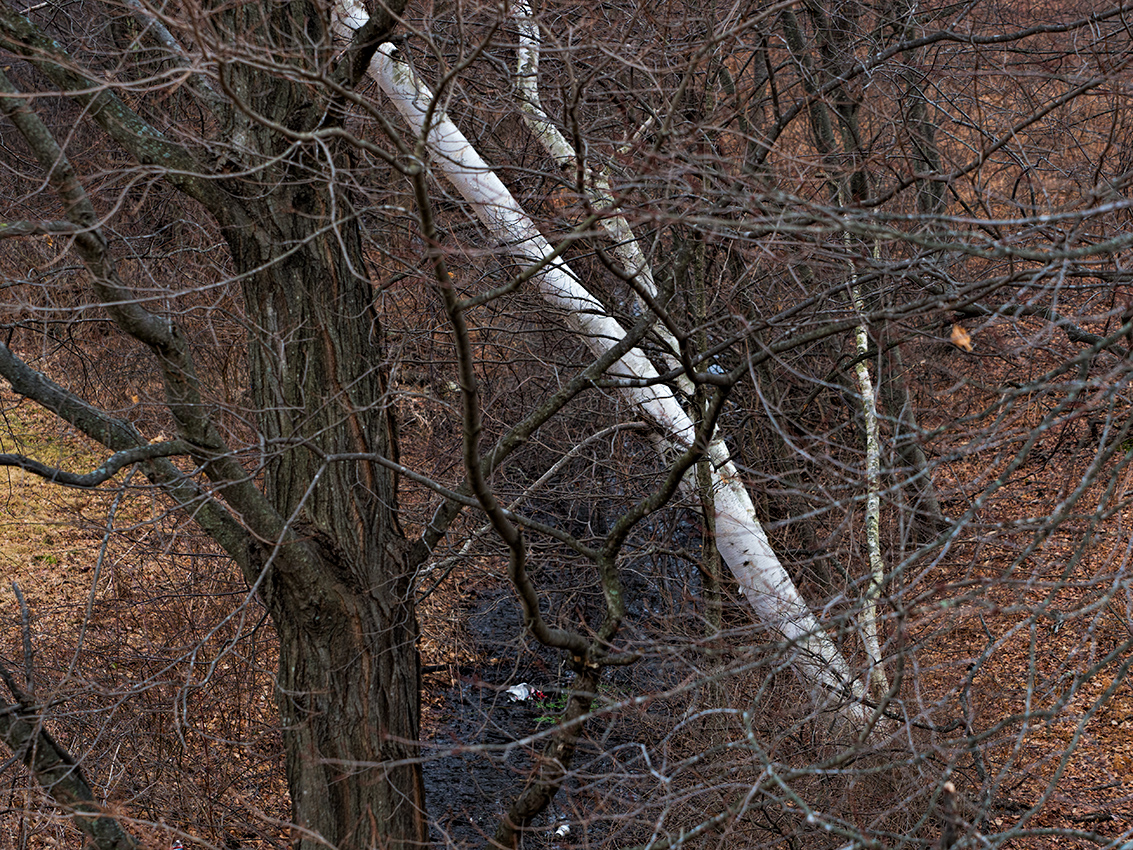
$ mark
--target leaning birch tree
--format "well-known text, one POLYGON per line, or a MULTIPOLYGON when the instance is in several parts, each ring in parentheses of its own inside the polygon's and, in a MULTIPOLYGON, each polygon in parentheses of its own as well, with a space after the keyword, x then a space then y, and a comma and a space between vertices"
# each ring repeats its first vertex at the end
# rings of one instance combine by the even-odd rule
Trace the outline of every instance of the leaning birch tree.
MULTIPOLYGON (((567 313, 569 322, 597 355, 603 354, 625 337, 625 331, 584 288, 569 268, 555 258, 553 250, 509 192, 447 116, 433 105, 433 98, 392 45, 383 45, 372 60, 371 71, 436 163, 502 245, 534 269, 544 298, 567 313)), ((711 440, 706 451, 712 463, 718 549, 753 607, 764 621, 800 648, 796 662, 809 680, 830 689, 835 696, 860 696, 860 685, 807 607, 768 542, 747 493, 721 439, 711 440)), ((633 349, 616 362, 610 371, 613 377, 640 381, 643 386, 627 386, 624 392, 660 430, 661 446, 675 445, 684 451, 693 448, 695 427, 688 413, 679 404, 672 390, 659 383, 659 373, 641 351, 633 349)), ((607 228, 622 244, 621 254, 631 261, 644 255, 626 246, 633 236, 623 218, 607 228)), ((642 264, 631 275, 640 277, 643 292, 652 298, 657 294, 642 264)), ((560 135, 552 148, 561 155, 566 152, 560 135)), ((355 16, 354 27, 362 26, 355 16)))

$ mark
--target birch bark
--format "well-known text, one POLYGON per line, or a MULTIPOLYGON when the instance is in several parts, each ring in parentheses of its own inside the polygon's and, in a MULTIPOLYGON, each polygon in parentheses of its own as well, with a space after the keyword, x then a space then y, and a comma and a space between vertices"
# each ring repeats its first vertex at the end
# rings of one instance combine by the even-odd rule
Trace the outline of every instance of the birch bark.
POLYGON ((877 622, 877 602, 884 582, 885 568, 880 545, 880 440, 876 393, 865 358, 869 350, 868 329, 864 319, 863 300, 859 285, 855 282, 852 287, 852 296, 855 310, 863 317, 863 323, 855 329, 855 346, 858 356, 854 369, 861 397, 865 432, 867 493, 866 504, 866 532, 870 574, 869 582, 862 604, 860 619, 865 647, 870 659, 870 678, 879 695, 889 691, 889 684, 881 655, 877 622))
MULTIPOLYGON (((423 139, 432 163, 464 197, 493 237, 522 264, 541 267, 535 279, 546 302, 563 311, 570 326, 596 355, 602 353, 624 336, 624 331, 562 261, 552 257, 553 249, 499 178, 440 107, 433 103, 432 94, 391 44, 383 44, 376 53, 368 70, 417 137, 423 139)), ((794 648, 792 663, 806 681, 823 686, 831 697, 863 697, 862 684, 853 676, 846 661, 810 611, 769 544, 737 470, 722 443, 714 442, 707 451, 713 467, 718 549, 762 622, 781 634, 794 648)), ((657 429, 669 444, 687 450, 695 430, 693 422, 669 388, 658 382, 645 387, 625 386, 621 391, 657 429)), ((610 370, 612 376, 659 382, 658 372, 638 348, 624 355, 610 370)), ((354 28, 366 19, 356 6, 343 23, 354 28)), ((859 704, 843 710, 859 720, 864 716, 859 704)))

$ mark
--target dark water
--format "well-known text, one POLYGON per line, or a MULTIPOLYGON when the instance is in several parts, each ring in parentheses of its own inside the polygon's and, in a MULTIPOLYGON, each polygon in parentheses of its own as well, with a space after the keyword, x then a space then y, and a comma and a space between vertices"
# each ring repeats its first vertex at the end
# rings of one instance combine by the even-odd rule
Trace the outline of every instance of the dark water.
MULTIPOLYGON (((482 846, 494 832, 509 803, 521 790, 534 765, 534 756, 542 746, 540 739, 525 745, 515 743, 551 728, 551 723, 537 721, 543 715, 536 703, 513 701, 505 689, 525 681, 553 696, 558 688, 569 684, 569 673, 561 679, 552 654, 520 638, 521 629, 518 608, 509 594, 502 589, 479 598, 467 621, 482 657, 497 660, 477 669, 462 668, 456 686, 446 687, 443 724, 430 743, 433 749, 425 766, 425 782, 431 812, 436 822, 434 839, 443 846, 482 846)), ((525 846, 545 846, 536 833, 525 840, 525 846)))
MULTIPOLYGON (((517 601, 506 579, 466 601, 467 628, 476 643, 476 656, 489 661, 476 668, 463 668, 455 685, 450 674, 425 677, 425 688, 442 689, 446 710, 426 752, 425 781, 437 846, 484 847, 509 805, 531 777, 537 757, 553 727, 554 707, 511 700, 505 689, 526 682, 543 691, 551 701, 568 691, 573 675, 560 652, 545 648, 524 632, 517 601)), ((605 704, 666 689, 673 677, 667 666, 666 633, 687 618, 690 630, 699 630, 695 600, 700 591, 700 576, 694 562, 699 548, 699 528, 684 512, 673 512, 668 529, 660 519, 644 524, 619 568, 628 614, 621 634, 629 641, 660 650, 632 666, 607 670, 605 704), (687 547, 693 551, 687 559, 663 554, 687 547)), ((589 720, 569 777, 549 809, 523 838, 524 848, 617 845, 625 813, 637 808, 647 744, 641 722, 645 708, 634 714, 614 710, 589 720), (554 830, 569 823, 570 835, 554 836, 554 830)), ((532 563, 532 577, 539 588, 548 620, 577 629, 584 622, 593 627, 599 623, 605 606, 592 565, 545 552, 532 563)), ((594 517, 586 517, 591 533, 596 529, 594 517)))

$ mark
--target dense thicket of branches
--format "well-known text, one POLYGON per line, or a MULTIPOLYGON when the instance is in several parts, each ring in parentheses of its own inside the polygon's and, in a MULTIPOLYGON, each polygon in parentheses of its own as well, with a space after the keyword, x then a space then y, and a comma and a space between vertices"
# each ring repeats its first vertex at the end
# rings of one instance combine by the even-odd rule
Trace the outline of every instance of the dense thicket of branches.
POLYGON ((20 846, 45 846, 78 824, 101 848, 150 843, 353 848, 435 846, 782 847, 1117 846, 1133 829, 1116 811, 1127 804, 1130 622, 1128 487, 1133 290, 1126 270, 1133 146, 1131 9, 844 0, 776 4, 401 3, 55 1, 0 7, 0 132, 3 454, 11 484, 13 593, 0 596, 4 773, 13 801, 0 826, 20 846), (512 703, 506 690, 525 681, 544 696, 512 703))

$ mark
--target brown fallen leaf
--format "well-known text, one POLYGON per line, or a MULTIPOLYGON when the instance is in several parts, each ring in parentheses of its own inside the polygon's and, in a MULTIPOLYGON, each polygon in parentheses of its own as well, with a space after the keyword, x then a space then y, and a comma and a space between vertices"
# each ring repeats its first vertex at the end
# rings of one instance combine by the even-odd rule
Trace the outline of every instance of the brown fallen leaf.
POLYGON ((973 348, 970 335, 963 327, 958 324, 954 324, 950 336, 951 342, 959 348, 969 353, 973 352, 973 348))

